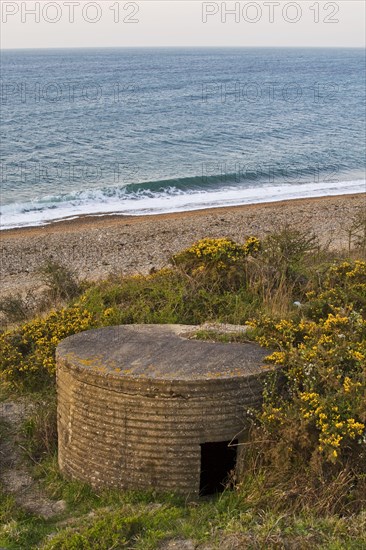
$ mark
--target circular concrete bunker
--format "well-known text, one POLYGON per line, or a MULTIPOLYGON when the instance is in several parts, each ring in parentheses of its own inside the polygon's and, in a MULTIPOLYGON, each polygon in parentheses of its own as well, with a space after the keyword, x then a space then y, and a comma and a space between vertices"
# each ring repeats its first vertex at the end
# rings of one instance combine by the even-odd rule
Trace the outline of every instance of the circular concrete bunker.
POLYGON ((263 366, 263 358, 269 353, 256 345, 247 343, 220 343, 189 339, 183 335, 193 328, 179 325, 126 325, 91 330, 66 338, 57 348, 58 426, 59 440, 59 465, 62 472, 70 477, 88 482, 95 487, 109 486, 127 489, 150 489, 196 495, 218 491, 228 473, 235 465, 237 446, 243 439, 245 411, 250 407, 260 405, 263 379, 270 371, 263 366))

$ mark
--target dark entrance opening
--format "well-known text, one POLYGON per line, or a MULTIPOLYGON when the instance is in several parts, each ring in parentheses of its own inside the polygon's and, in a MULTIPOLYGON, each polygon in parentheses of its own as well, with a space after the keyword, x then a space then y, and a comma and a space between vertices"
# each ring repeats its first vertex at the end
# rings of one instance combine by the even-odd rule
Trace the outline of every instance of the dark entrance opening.
POLYGON ((237 446, 238 440, 232 440, 234 441, 212 442, 201 444, 201 461, 200 484, 200 496, 204 496, 222 492, 230 479, 230 473, 235 468, 237 452, 237 446))

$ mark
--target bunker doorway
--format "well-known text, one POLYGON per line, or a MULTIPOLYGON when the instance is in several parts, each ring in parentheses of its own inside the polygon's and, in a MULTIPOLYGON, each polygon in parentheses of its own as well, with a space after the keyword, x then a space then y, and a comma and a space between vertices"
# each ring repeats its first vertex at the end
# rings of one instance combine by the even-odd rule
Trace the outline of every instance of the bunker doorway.
POLYGON ((230 479, 230 473, 235 469, 237 454, 237 447, 238 439, 233 441, 215 442, 210 442, 201 444, 201 460, 200 483, 200 496, 204 496, 222 492, 230 479))

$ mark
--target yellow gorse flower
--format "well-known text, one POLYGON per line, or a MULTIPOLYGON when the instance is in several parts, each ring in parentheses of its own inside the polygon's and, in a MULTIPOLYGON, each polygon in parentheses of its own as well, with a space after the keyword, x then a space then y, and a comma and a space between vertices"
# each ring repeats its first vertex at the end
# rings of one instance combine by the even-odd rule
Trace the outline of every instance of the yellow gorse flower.
POLYGON ((94 320, 92 314, 85 309, 82 300, 79 304, 50 313, 44 318, 37 318, 24 324, 21 328, 6 332, 0 335, 0 349, 1 353, 0 368, 0 376, 8 383, 12 384, 19 378, 19 374, 29 372, 55 374, 55 350, 60 341, 68 336, 94 327, 94 320))

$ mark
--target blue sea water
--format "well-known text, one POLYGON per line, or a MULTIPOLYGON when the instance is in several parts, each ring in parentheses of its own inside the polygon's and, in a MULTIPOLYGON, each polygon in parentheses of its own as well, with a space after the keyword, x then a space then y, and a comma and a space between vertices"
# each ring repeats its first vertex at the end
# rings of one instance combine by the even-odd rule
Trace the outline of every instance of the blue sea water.
POLYGON ((137 49, 9 50, 1 53, 1 228, 43 224, 63 217, 102 213, 146 214, 303 197, 365 192, 365 52, 361 49, 269 49, 265 48, 179 49, 137 49))

